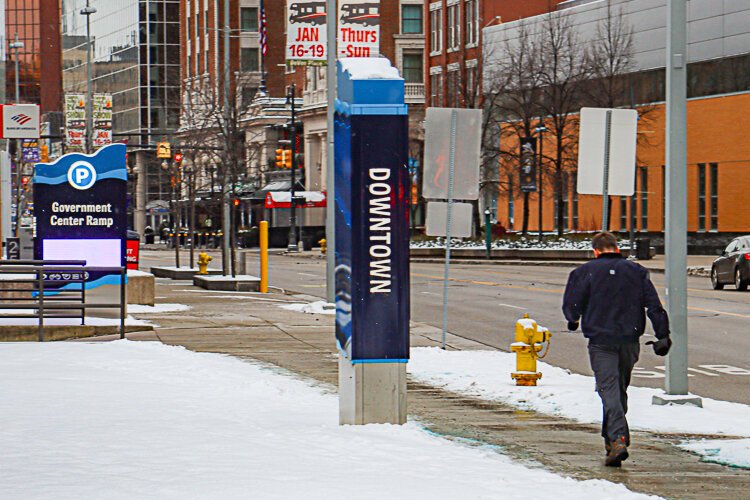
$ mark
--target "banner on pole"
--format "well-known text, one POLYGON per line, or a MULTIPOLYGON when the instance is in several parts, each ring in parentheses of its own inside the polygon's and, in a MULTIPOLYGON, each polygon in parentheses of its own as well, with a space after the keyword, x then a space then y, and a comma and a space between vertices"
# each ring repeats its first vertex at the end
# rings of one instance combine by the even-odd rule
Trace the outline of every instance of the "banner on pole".
POLYGON ((533 192, 537 191, 537 165, 536 158, 537 138, 531 137, 522 137, 520 140, 520 182, 519 186, 521 192, 533 192))
POLYGON ((286 49, 286 62, 290 65, 325 65, 327 58, 326 0, 313 1, 295 0, 287 0, 287 11, 288 15, 286 49))
POLYGON ((92 145, 95 150, 112 143, 112 94, 98 93, 93 95, 93 104, 92 108, 93 116, 93 128, 92 145))
POLYGON ((85 104, 85 95, 81 94, 65 94, 65 144, 68 152, 84 152, 85 148, 85 129, 86 125, 85 104))
POLYGON ((379 54, 380 40, 380 0, 340 0, 338 11, 338 58, 359 57, 375 57, 379 54))
POLYGON ((38 139, 23 139, 22 142, 22 159, 24 163, 36 163, 40 162, 40 156, 39 143, 38 139))

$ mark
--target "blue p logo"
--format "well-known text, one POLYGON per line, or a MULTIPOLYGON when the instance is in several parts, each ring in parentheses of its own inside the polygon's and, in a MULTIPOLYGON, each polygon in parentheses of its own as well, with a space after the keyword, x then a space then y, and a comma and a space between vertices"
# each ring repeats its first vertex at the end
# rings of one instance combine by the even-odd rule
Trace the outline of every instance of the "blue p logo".
POLYGON ((97 177, 95 169, 91 164, 85 161, 77 161, 70 166, 67 174, 67 178, 70 185, 76 189, 81 190, 89 189, 96 181, 97 177))

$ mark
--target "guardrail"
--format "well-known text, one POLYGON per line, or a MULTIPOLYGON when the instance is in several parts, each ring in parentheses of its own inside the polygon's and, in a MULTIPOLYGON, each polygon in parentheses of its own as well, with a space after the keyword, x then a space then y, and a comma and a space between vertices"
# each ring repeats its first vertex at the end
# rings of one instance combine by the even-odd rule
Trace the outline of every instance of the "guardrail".
POLYGON ((81 325, 85 324, 86 309, 119 309, 120 339, 125 337, 126 280, 127 272, 126 267, 102 267, 86 266, 86 261, 12 260, 0 260, 0 318, 29 319, 38 319, 39 342, 45 341, 44 331, 45 319, 70 318, 80 318, 81 325), (120 300, 116 303, 87 303, 85 284, 88 274, 94 272, 120 274, 120 300), (60 285, 60 280, 49 279, 51 274, 68 275, 64 280, 66 284, 78 284, 81 286, 64 289, 52 287, 52 284, 60 285), (2 314, 2 310, 15 311, 29 311, 29 313, 20 313, 2 314), (10 294, 22 295, 9 298, 10 294), (3 276, 19 276, 8 279, 3 276))

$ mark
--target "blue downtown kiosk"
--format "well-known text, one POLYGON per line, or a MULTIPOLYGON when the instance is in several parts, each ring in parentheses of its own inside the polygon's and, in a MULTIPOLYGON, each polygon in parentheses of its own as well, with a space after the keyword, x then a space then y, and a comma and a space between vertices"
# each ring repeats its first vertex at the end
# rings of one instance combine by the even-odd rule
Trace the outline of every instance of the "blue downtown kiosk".
POLYGON ((336 337, 340 355, 339 374, 340 424, 390 423, 401 424, 406 422, 406 366, 409 356, 409 330, 410 308, 408 203, 410 192, 407 170, 408 154, 408 116, 404 98, 404 81, 385 58, 353 58, 338 60, 338 93, 334 121, 335 139, 336 274, 336 337))

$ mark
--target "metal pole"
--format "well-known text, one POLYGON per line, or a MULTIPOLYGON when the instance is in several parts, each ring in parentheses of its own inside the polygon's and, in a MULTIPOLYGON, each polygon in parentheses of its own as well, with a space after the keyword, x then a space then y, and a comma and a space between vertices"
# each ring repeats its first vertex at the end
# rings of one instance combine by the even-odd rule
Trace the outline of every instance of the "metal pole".
POLYGON ((666 361, 665 391, 671 395, 686 395, 688 391, 688 379, 687 375, 688 357, 687 284, 687 155, 686 108, 687 70, 687 13, 686 0, 668 0, 667 45, 666 153, 667 183, 667 198, 665 235, 666 255, 666 302, 669 315, 673 345, 666 361))
MULTIPOLYGON (((22 184, 22 143, 20 139, 16 139, 16 188, 15 193, 16 204, 15 237, 19 237, 21 212, 20 214, 20 204, 22 184)), ((19 53, 19 49, 23 47, 23 43, 19 41, 17 32, 12 45, 15 53, 15 104, 20 103, 20 77, 19 73, 20 69, 19 53)))
MULTIPOLYGON (((538 175, 539 179, 538 194, 539 192, 538 213, 538 238, 540 242, 543 240, 543 130, 539 130, 539 151, 538 164, 539 173, 538 175)), ((540 119, 540 125, 541 127, 543 122, 540 119)))
POLYGON ((484 211, 485 217, 485 237, 486 257, 488 260, 491 256, 491 218, 490 209, 488 208, 484 211))
POLYGON ((121 267, 120 286, 120 338, 123 339, 125 338, 125 320, 126 298, 126 290, 127 270, 125 266, 121 267))
POLYGON ((451 248, 452 212, 454 182, 457 120, 457 112, 453 109, 451 117, 451 130, 449 160, 449 179, 447 209, 446 240, 446 249, 444 274, 443 295, 442 328, 442 349, 446 349, 447 323, 448 289, 451 248))
POLYGON ((91 136, 92 130, 92 73, 90 23, 90 16, 92 12, 90 12, 89 0, 87 0, 85 12, 86 20, 87 44, 87 88, 86 111, 86 152, 91 154, 92 148, 92 138, 91 136))
MULTIPOLYGON (((230 20, 230 1, 225 0, 223 12, 224 18, 223 44, 224 48, 223 60, 224 86, 224 113, 225 139, 229 142, 230 120, 230 20)), ((222 206, 222 233, 223 275, 227 276, 230 272, 230 260, 229 235, 231 231, 230 224, 229 192, 230 184, 229 171, 230 165, 223 165, 224 173, 224 180, 222 206)), ((234 156, 230 154, 224 157, 228 159, 234 156)), ((237 147, 233 143, 228 147, 237 147)))
POLYGON ((288 246, 288 252, 298 252, 297 237, 297 227, 296 210, 295 195, 296 173, 296 125, 295 100, 296 88, 293 81, 287 96, 291 103, 290 145, 291 149, 291 164, 290 209, 290 228, 288 246))
POLYGON ((260 261, 260 286, 259 291, 262 293, 268 293, 268 221, 261 221, 259 225, 260 261))
POLYGON ((334 114, 337 73, 336 63, 337 55, 337 32, 336 27, 337 11, 337 0, 327 0, 327 46, 328 44, 326 77, 327 87, 327 149, 326 182, 327 197, 326 210, 326 242, 328 250, 326 254, 326 296, 329 303, 335 302, 336 289, 335 282, 336 251, 335 236, 335 182, 334 141, 334 114))
POLYGON ((602 231, 607 231, 609 228, 609 182, 610 160, 611 123, 612 119, 612 110, 607 110, 606 114, 604 156, 603 182, 602 191, 603 195, 602 206, 602 231))
POLYGON ((39 327, 38 334, 38 342, 45 342, 44 331, 44 272, 42 268, 37 268, 38 284, 39 307, 38 314, 39 318, 38 327, 39 327))

